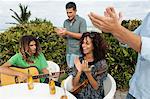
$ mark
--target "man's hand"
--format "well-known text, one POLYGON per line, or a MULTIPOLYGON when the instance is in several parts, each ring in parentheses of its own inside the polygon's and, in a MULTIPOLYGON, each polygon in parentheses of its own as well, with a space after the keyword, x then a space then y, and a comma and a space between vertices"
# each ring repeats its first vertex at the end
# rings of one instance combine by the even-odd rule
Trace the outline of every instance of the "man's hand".
POLYGON ((116 32, 117 30, 116 29, 121 25, 121 21, 120 21, 122 18, 122 14, 119 14, 119 17, 113 7, 108 7, 104 13, 105 16, 101 16, 91 12, 89 15, 89 17, 91 20, 94 26, 105 32, 116 32))
POLYGON ((58 35, 63 37, 66 36, 67 32, 67 29, 65 28, 56 28, 55 31, 58 35))
MULTIPOLYGON (((118 20, 121 25, 123 18, 123 16, 121 12, 120 11, 118 15, 118 20)), ((108 11, 104 11, 104 16, 107 17, 111 17, 108 13, 108 11)))

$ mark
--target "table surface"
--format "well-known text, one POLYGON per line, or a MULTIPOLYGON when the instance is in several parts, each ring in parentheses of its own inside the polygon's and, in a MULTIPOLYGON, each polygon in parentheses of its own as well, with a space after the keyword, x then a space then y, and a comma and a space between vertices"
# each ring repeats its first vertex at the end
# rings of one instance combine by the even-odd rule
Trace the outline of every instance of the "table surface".
MULTIPOLYGON (((11 85, 3 86, 0 87, 0 99, 36 99, 34 98, 39 99, 60 99, 61 96, 65 94, 64 89, 60 87, 55 86, 56 90, 56 93, 53 95, 51 95, 49 90, 49 86, 48 84, 40 83, 34 83, 34 89, 30 90, 28 90, 28 88, 27 83, 22 83, 20 84, 15 84, 11 85)), ((67 94, 68 99, 78 99, 75 96, 70 93, 71 92, 66 91, 66 96, 67 94)))

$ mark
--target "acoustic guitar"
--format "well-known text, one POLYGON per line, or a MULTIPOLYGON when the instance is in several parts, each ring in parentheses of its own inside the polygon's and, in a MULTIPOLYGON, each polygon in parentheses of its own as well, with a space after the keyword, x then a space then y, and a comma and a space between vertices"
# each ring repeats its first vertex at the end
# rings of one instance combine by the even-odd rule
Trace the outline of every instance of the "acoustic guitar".
POLYGON ((88 79, 86 79, 78 86, 74 87, 72 91, 71 91, 74 95, 78 93, 84 88, 88 85, 89 82, 88 79))
MULTIPOLYGON (((32 66, 24 68, 23 67, 11 66, 12 67, 8 67, 10 68, 16 71, 17 71, 28 74, 32 75, 33 81, 36 82, 40 82, 40 79, 38 78, 44 78, 49 77, 47 78, 51 77, 52 78, 59 77, 60 73, 61 74, 66 72, 64 70, 59 72, 53 72, 49 74, 39 74, 39 72, 37 68, 38 67, 32 66)), ((13 84, 21 83, 25 83, 27 81, 23 81, 17 76, 12 76, 4 74, 0 74, 0 86, 8 85, 13 84)))

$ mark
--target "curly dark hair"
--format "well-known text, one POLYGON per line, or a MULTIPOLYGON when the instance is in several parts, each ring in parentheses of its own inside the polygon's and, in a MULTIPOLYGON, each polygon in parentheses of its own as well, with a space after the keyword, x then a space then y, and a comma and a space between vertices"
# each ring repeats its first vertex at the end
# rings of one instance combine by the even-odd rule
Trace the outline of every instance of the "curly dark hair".
POLYGON ((94 59, 95 62, 99 61, 103 59, 105 59, 106 50, 108 46, 107 45, 107 44, 101 36, 100 33, 96 32, 86 32, 84 33, 83 33, 82 37, 80 39, 80 49, 81 53, 83 56, 84 58, 85 54, 83 52, 83 48, 82 47, 83 41, 85 37, 90 37, 92 40, 93 45, 94 49, 93 51, 94 59))
POLYGON ((24 35, 26 36, 22 36, 19 42, 19 50, 22 55, 23 58, 26 62, 31 63, 33 62, 30 60, 30 56, 28 52, 29 52, 29 45, 31 41, 35 41, 36 43, 36 54, 35 52, 34 56, 37 57, 41 51, 41 49, 38 39, 34 37, 31 35, 24 35))

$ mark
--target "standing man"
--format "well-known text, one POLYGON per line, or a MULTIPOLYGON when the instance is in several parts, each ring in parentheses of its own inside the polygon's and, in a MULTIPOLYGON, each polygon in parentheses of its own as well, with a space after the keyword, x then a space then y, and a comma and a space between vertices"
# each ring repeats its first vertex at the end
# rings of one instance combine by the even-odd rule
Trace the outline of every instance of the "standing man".
POLYGON ((85 19, 82 18, 76 14, 77 10, 76 8, 76 4, 73 2, 68 2, 66 5, 66 12, 68 17, 69 18, 65 20, 63 26, 65 28, 60 29, 56 29, 57 34, 61 36, 66 38, 67 42, 66 51, 66 56, 67 64, 69 67, 73 67, 74 65, 74 58, 80 55, 79 46, 79 42, 80 44, 79 39, 81 38, 82 34, 83 33, 87 31, 87 25, 85 19))

